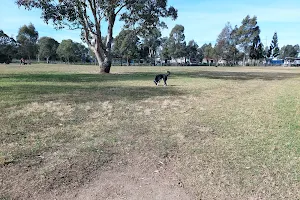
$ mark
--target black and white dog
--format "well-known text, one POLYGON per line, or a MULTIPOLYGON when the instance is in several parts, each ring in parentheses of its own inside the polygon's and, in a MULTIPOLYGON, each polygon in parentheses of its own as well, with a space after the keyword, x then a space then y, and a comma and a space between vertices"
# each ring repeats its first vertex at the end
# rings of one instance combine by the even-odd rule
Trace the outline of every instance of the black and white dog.
POLYGON ((170 74, 171 74, 168 70, 167 73, 168 74, 160 74, 156 75, 155 80, 154 78, 154 83, 158 86, 161 79, 163 79, 164 83, 164 86, 167 86, 167 79, 170 74))

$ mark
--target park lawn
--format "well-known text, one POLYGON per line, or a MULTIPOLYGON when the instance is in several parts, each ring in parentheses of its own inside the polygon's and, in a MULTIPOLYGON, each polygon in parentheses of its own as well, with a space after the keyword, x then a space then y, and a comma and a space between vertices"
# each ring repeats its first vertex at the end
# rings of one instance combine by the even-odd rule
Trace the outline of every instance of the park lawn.
POLYGON ((29 66, 9 65, 0 65, 0 142, 0 172, 1 176, 0 199, 36 198, 49 192, 59 195, 68 190, 81 187, 94 179, 96 174, 115 169, 122 169, 134 165, 160 170, 161 167, 170 168, 186 192, 196 199, 298 199, 300 195, 300 68, 264 67, 231 67, 112 67, 112 74, 99 75, 97 66, 49 65, 33 65, 29 66), (153 82, 155 74, 167 71, 171 71, 167 87, 156 87, 153 82))

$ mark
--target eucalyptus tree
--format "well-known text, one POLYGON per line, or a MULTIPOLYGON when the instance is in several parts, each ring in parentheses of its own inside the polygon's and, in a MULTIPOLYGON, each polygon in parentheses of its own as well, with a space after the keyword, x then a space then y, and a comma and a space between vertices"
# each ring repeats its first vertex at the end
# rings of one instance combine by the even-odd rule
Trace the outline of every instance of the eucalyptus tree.
POLYGON ((20 44, 19 48, 19 52, 22 57, 26 57, 30 60, 32 57, 37 55, 38 51, 37 41, 39 36, 38 32, 35 28, 35 27, 31 22, 28 26, 26 25, 23 26, 19 29, 18 34, 16 38, 18 43, 20 44))
POLYGON ((250 54, 250 47, 252 46, 255 39, 260 33, 260 28, 257 24, 257 17, 255 16, 251 18, 248 14, 242 21, 241 26, 236 29, 235 32, 236 35, 235 36, 238 40, 237 39, 237 44, 242 51, 243 51, 244 55, 243 61, 243 65, 245 65, 246 56, 249 56, 250 54))
POLYGON ((184 31, 184 26, 180 25, 175 25, 175 26, 171 31, 169 38, 168 45, 168 50, 171 57, 175 59, 186 57, 187 53, 186 48, 185 36, 184 31))
POLYGON ((98 61, 100 68, 100 73, 109 73, 112 62, 112 47, 114 26, 117 19, 124 22, 124 28, 133 28, 137 31, 150 29, 158 27, 165 27, 165 24, 161 20, 161 18, 170 17, 175 20, 177 17, 177 10, 173 7, 167 5, 168 1, 164 0, 85 0, 16 0, 16 2, 19 6, 23 6, 28 9, 37 8, 42 10, 42 18, 47 22, 52 21, 56 28, 62 28, 81 29, 82 40, 89 46, 94 53, 98 61), (106 39, 104 42, 101 38, 105 35, 103 29, 106 29, 106 39))
POLYGON ((47 63, 49 63, 49 61, 50 57, 54 57, 56 55, 56 51, 59 45, 59 43, 54 39, 50 37, 41 37, 38 41, 38 54, 40 58, 46 58, 47 63))
MULTIPOLYGON (((127 61, 127 65, 130 65, 129 59, 130 61, 130 59, 138 57, 139 51, 138 47, 139 43, 139 39, 140 40, 136 34, 135 31, 131 30, 122 30, 119 34, 114 40, 113 51, 114 54, 117 55, 122 58, 125 57, 127 61)), ((121 63, 122 65, 122 60, 121 63)))

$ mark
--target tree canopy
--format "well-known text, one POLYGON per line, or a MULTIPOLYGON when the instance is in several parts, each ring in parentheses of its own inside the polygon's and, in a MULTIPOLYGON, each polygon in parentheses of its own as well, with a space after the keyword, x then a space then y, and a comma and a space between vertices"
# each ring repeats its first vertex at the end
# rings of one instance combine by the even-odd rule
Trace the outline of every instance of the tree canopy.
POLYGON ((167 0, 103 0, 46 0, 16 0, 16 3, 20 6, 24 6, 28 9, 34 8, 38 8, 42 10, 42 17, 47 22, 52 21, 57 28, 63 28, 67 27, 73 29, 81 29, 82 34, 82 38, 94 52, 100 66, 100 72, 105 73, 109 73, 110 71, 112 58, 111 55, 114 25, 118 15, 120 20, 124 22, 124 28, 131 28, 139 31, 151 29, 157 27, 165 27, 166 25, 160 19, 164 17, 172 17, 172 19, 177 19, 177 11, 173 6, 167 7, 167 0), (106 26, 107 33, 106 36, 106 41, 102 41, 102 37, 104 34, 102 31, 103 26, 106 26))
POLYGON ((258 25, 257 24, 257 18, 258 17, 254 16, 251 18, 248 14, 242 21, 241 26, 236 29, 234 33, 235 33, 235 37, 237 38, 237 44, 243 52, 244 54, 243 64, 245 64, 246 55, 247 56, 251 55, 250 54, 250 48, 253 44, 254 40, 257 40, 257 35, 258 37, 260 33, 260 29, 258 25))
POLYGON ((275 32, 273 36, 273 39, 272 40, 270 49, 272 49, 272 57, 275 58, 279 55, 279 52, 280 50, 278 46, 278 39, 277 32, 275 32))
POLYGON ((71 58, 72 58, 73 55, 74 57, 75 51, 75 46, 72 40, 68 39, 69 40, 62 40, 62 41, 59 45, 57 49, 57 53, 59 57, 63 58, 65 61, 69 63, 71 58))
POLYGON ((38 53, 37 41, 39 36, 38 32, 36 31, 35 27, 31 22, 28 26, 26 25, 22 26, 19 30, 17 37, 17 41, 20 45, 19 51, 22 57, 26 57, 29 59, 30 59, 38 53))
POLYGON ((298 57, 300 47, 299 49, 299 45, 287 45, 283 46, 280 50, 280 54, 279 58, 283 59, 287 57, 298 57))
POLYGON ((171 57, 175 59, 184 57, 187 55, 186 52, 186 45, 184 31, 184 26, 180 25, 176 25, 171 31, 169 38, 168 44, 168 48, 169 54, 171 57))
POLYGON ((139 39, 136 34, 135 31, 131 30, 122 30, 116 38, 115 38, 113 47, 114 53, 121 56, 121 57, 125 57, 127 59, 127 63, 129 66, 129 59, 135 56, 137 56, 138 52, 138 49, 139 39))
POLYGON ((11 37, 10 37, 6 34, 5 34, 3 30, 0 30, 0 63, 10 63, 13 57, 17 52, 17 46, 18 46, 16 41, 11 37))
POLYGON ((47 59, 47 63, 49 63, 49 59, 50 57, 54 57, 56 55, 56 51, 59 45, 59 43, 54 39, 50 37, 41 37, 38 41, 38 49, 39 55, 41 58, 45 58, 47 59))

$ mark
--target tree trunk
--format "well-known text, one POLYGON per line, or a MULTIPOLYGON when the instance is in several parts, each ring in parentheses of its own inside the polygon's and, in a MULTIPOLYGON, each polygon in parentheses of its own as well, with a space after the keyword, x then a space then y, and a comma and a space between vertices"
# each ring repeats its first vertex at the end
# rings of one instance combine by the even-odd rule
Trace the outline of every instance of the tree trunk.
POLYGON ((102 52, 99 51, 101 51, 100 48, 95 47, 91 49, 93 50, 93 51, 97 60, 99 65, 101 75, 103 73, 110 73, 110 69, 112 64, 112 59, 109 53, 108 55, 107 55, 102 52))
POLYGON ((46 61, 48 65, 49 63, 49 57, 45 58, 48 60, 46 61))
POLYGON ((101 74, 106 73, 110 73, 111 65, 112 64, 111 60, 106 60, 103 62, 99 63, 100 71, 101 74))

